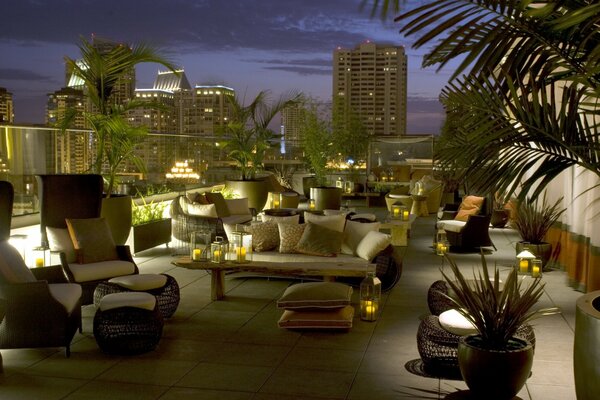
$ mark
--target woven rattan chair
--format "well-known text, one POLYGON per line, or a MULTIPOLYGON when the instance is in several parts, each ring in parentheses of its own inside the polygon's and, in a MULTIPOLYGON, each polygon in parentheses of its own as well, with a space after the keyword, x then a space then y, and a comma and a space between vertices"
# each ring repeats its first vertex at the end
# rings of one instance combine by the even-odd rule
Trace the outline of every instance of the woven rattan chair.
POLYGON ((68 284, 60 267, 46 267, 29 270, 17 250, 8 243, 9 229, 3 224, 10 224, 14 194, 12 185, 8 182, 0 181, 0 210, 1 216, 0 239, 0 298, 4 301, 5 314, 0 323, 0 348, 7 349, 17 348, 66 347, 66 356, 70 356, 70 343, 77 329, 81 329, 81 286, 73 284, 68 284))

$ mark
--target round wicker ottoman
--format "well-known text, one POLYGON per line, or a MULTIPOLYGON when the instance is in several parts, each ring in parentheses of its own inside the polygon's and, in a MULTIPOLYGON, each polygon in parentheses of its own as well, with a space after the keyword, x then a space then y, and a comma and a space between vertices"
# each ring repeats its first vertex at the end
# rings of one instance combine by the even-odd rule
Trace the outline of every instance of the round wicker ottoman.
POLYGON ((145 292, 155 296, 158 303, 158 308, 164 318, 169 318, 175 313, 180 301, 180 291, 177 281, 171 276, 167 274, 137 274, 113 278, 106 282, 102 282, 98 284, 94 292, 94 304, 97 308, 102 298, 109 294, 127 292, 145 292))
MULTIPOLYGON (((458 344, 460 336, 454 334, 446 330, 440 325, 438 316, 433 315, 429 315, 422 320, 419 326, 417 336, 417 345, 419 354, 422 360, 425 371, 431 375, 443 377, 454 376, 460 376, 460 371, 458 365, 458 344)), ((535 337, 533 329, 530 325, 524 323, 517 331, 515 336, 528 341, 535 347, 535 337)))
POLYGON ((143 292, 125 292, 109 294, 103 297, 94 316, 93 327, 94 336, 100 349, 106 353, 131 355, 138 354, 154 350, 161 339, 163 327, 163 318, 158 309, 156 299, 153 295, 143 292))
POLYGON ((427 301, 430 312, 434 315, 438 315, 445 311, 451 309, 455 307, 454 303, 443 295, 448 295, 449 291, 449 287, 447 283, 443 280, 436 281, 429 287, 428 292, 427 301))

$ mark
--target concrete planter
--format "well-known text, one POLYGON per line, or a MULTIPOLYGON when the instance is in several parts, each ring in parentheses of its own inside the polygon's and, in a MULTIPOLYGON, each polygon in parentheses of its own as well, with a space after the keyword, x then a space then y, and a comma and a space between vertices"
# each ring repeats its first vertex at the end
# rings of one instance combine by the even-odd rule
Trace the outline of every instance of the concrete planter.
POLYGON ((595 400, 600 398, 600 291, 593 291, 582 296, 577 300, 576 307, 576 316, 574 346, 574 352, 573 357, 576 394, 578 400, 595 400))

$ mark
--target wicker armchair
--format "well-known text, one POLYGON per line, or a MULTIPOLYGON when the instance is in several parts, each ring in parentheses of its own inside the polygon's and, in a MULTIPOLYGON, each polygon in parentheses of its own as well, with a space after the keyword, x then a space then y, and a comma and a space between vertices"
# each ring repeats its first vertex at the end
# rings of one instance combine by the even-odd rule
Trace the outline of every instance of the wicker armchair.
POLYGON ((170 211, 172 222, 172 229, 173 235, 176 239, 186 243, 190 241, 190 236, 193 231, 211 231, 211 240, 214 240, 216 236, 220 236, 225 237, 226 235, 223 225, 222 219, 217 217, 212 217, 192 215, 184 212, 181 206, 179 197, 172 201, 170 211))
POLYGON ((70 356, 70 343, 77 329, 81 329, 81 285, 67 283, 62 270, 59 266, 29 270, 17 250, 8 243, 14 193, 12 185, 8 182, 0 181, 0 299, 3 303, 5 314, 0 323, 0 348, 66 347, 66 356, 70 356))

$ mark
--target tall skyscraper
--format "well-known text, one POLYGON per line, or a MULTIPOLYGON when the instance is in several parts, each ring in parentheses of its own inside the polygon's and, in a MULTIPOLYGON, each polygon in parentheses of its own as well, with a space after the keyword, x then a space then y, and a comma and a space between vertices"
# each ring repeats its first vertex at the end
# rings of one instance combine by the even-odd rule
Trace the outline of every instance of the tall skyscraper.
POLYGON ((14 114, 12 93, 6 90, 8 89, 0 87, 0 122, 5 123, 14 123, 14 114))
POLYGON ((232 115, 231 107, 227 97, 235 94, 234 89, 220 85, 196 85, 191 92, 181 92, 181 97, 179 103, 181 129, 180 133, 184 134, 202 136, 215 136, 227 123, 232 115))
POLYGON ((66 87, 61 89, 47 95, 48 99, 46 109, 46 116, 45 120, 46 124, 52 126, 57 124, 64 117, 67 110, 75 110, 76 112, 75 119, 70 127, 82 129, 89 127, 86 124, 83 114, 86 110, 86 100, 82 90, 66 87))
POLYGON ((406 135, 407 69, 407 58, 402 46, 382 45, 369 42, 359 45, 351 50, 338 48, 334 51, 333 70, 333 113, 354 112, 358 114, 369 133, 376 136, 399 136, 406 135))

